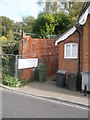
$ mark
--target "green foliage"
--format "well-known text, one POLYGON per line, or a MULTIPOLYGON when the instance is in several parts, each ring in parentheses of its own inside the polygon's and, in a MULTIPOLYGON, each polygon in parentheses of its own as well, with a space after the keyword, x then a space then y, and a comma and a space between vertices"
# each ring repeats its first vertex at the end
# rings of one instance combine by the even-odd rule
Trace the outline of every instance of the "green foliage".
MULTIPOLYGON (((14 55, 10 55, 4 54, 1 56, 2 62, 2 81, 3 79, 2 83, 5 85, 12 86, 10 87, 15 87, 19 85, 19 81, 17 82, 15 82, 15 56, 14 55)), ((5 50, 4 52, 6 52, 5 50)))
POLYGON ((11 42, 5 42, 7 43, 3 45, 2 48, 4 54, 18 54, 19 48, 19 41, 13 41, 11 42))
POLYGON ((39 35, 39 37, 48 38, 49 35, 56 34, 60 34, 67 30, 72 24, 71 20, 68 14, 67 14, 63 12, 60 14, 57 13, 53 14, 46 14, 44 13, 38 16, 38 18, 37 18, 33 27, 33 32, 39 35))
POLYGON ((0 37, 0 44, 1 46, 5 44, 7 42, 7 38, 5 36, 1 36, 3 37, 0 37))
POLYGON ((2 83, 5 85, 12 86, 10 87, 15 87, 19 85, 20 85, 20 81, 17 81, 16 83, 15 78, 15 56, 11 55, 3 55, 1 56, 2 60, 2 81, 3 79, 2 83))
POLYGON ((73 24, 77 21, 77 17, 78 18, 82 8, 85 1, 86 0, 81 1, 83 2, 60 2, 62 3, 65 10, 68 11, 69 15, 72 20, 73 24))
POLYGON ((43 12, 50 13, 61 13, 63 11, 69 13, 71 20, 72 18, 73 25, 75 23, 79 15, 85 1, 86 0, 84 0, 81 2, 73 2, 66 0, 67 1, 59 0, 55 1, 51 0, 47 1, 49 0, 38 0, 38 4, 40 7, 44 7, 43 10, 43 12))
POLYGON ((13 32, 10 30, 7 32, 7 36, 8 42, 15 40, 14 39, 13 32))
POLYGON ((72 26, 72 21, 69 16, 69 15, 64 12, 58 14, 54 14, 55 23, 57 23, 57 26, 56 24, 54 34, 61 34, 66 31, 66 30, 72 26))
POLYGON ((2 84, 12 87, 16 87, 20 85, 20 81, 15 81, 14 77, 9 75, 8 76, 4 76, 4 81, 3 79, 2 84))
POLYGON ((22 30, 22 25, 22 23, 20 22, 15 22, 17 23, 13 23, 13 29, 14 33, 13 31, 14 35, 14 39, 19 41, 20 40, 22 39, 22 31, 21 32, 20 34, 20 30, 22 30))
POLYGON ((2 36, 3 36, 7 37, 7 33, 9 30, 13 30, 13 26, 12 25, 13 21, 8 18, 4 16, 0 16, 0 18, 2 21, 1 20, 2 24, 1 23, 2 27, 2 36))
POLYGON ((56 23, 54 21, 54 16, 51 14, 46 14, 44 13, 39 16, 38 17, 35 22, 34 26, 33 27, 33 32, 39 35, 39 36, 44 38, 44 37, 48 38, 48 35, 50 35, 54 33, 55 25, 56 23))
POLYGON ((16 22, 16 23, 10 19, 4 16, 0 16, 0 20, 1 24, 0 23, 0 28, 2 31, 1 32, 1 36, 5 36, 9 42, 13 40, 20 40, 22 37, 22 31, 20 34, 20 29, 22 29, 22 23, 20 22, 16 22))
POLYGON ((1 57, 2 61, 2 76, 5 83, 8 82, 8 78, 7 81, 5 81, 7 76, 13 76, 14 79, 15 69, 15 55, 11 55, 14 54, 18 54, 18 50, 17 43, 18 42, 14 41, 11 43, 12 42, 5 44, 7 45, 2 46, 2 53, 3 53, 1 57))
POLYGON ((3 77, 7 75, 11 75, 14 76, 15 70, 15 56, 3 55, 2 56, 2 75, 3 77))
POLYGON ((68 12, 69 11, 70 18, 71 18, 73 23, 75 23, 77 21, 77 17, 78 18, 84 3, 85 2, 72 2, 70 5, 68 12))
POLYGON ((22 23, 22 27, 24 28, 22 28, 24 32, 28 33, 32 32, 32 28, 34 21, 35 23, 35 18, 31 16, 26 16, 28 17, 23 17, 22 23))

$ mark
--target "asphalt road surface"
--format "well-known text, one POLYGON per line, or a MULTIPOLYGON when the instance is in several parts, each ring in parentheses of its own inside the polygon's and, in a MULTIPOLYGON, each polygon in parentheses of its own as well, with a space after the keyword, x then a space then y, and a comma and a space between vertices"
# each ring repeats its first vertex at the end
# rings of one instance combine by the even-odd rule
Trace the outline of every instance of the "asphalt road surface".
POLYGON ((82 107, 69 104, 57 101, 50 100, 42 98, 31 96, 23 94, 16 93, 16 92, 3 89, 2 90, 2 117, 5 118, 88 118, 88 109, 86 107, 82 107))

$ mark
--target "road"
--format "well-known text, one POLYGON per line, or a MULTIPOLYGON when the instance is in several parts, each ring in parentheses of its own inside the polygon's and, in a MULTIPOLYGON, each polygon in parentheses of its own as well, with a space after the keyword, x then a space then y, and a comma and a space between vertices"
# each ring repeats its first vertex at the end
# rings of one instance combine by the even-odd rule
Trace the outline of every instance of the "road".
POLYGON ((42 98, 31 96, 23 94, 19 94, 13 91, 9 91, 9 90, 2 89, 2 117, 5 118, 88 118, 88 112, 87 108, 78 106, 70 105, 72 104, 67 104, 62 102, 50 100, 42 98))

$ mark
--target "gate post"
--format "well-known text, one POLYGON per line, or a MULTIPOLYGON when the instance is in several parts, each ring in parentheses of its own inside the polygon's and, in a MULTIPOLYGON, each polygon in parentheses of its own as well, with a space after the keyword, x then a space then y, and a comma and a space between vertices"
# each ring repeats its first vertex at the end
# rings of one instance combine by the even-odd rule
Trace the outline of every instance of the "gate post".
POLYGON ((15 55, 15 79, 17 82, 18 78, 18 55, 15 55))

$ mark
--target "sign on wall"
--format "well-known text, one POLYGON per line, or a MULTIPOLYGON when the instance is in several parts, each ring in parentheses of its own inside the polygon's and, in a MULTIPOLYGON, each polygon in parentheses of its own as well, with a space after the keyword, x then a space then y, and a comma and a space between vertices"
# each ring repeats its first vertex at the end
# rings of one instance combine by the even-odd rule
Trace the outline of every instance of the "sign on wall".
POLYGON ((23 69, 30 68, 37 67, 38 63, 38 58, 32 58, 28 59, 18 59, 18 69, 23 69))

